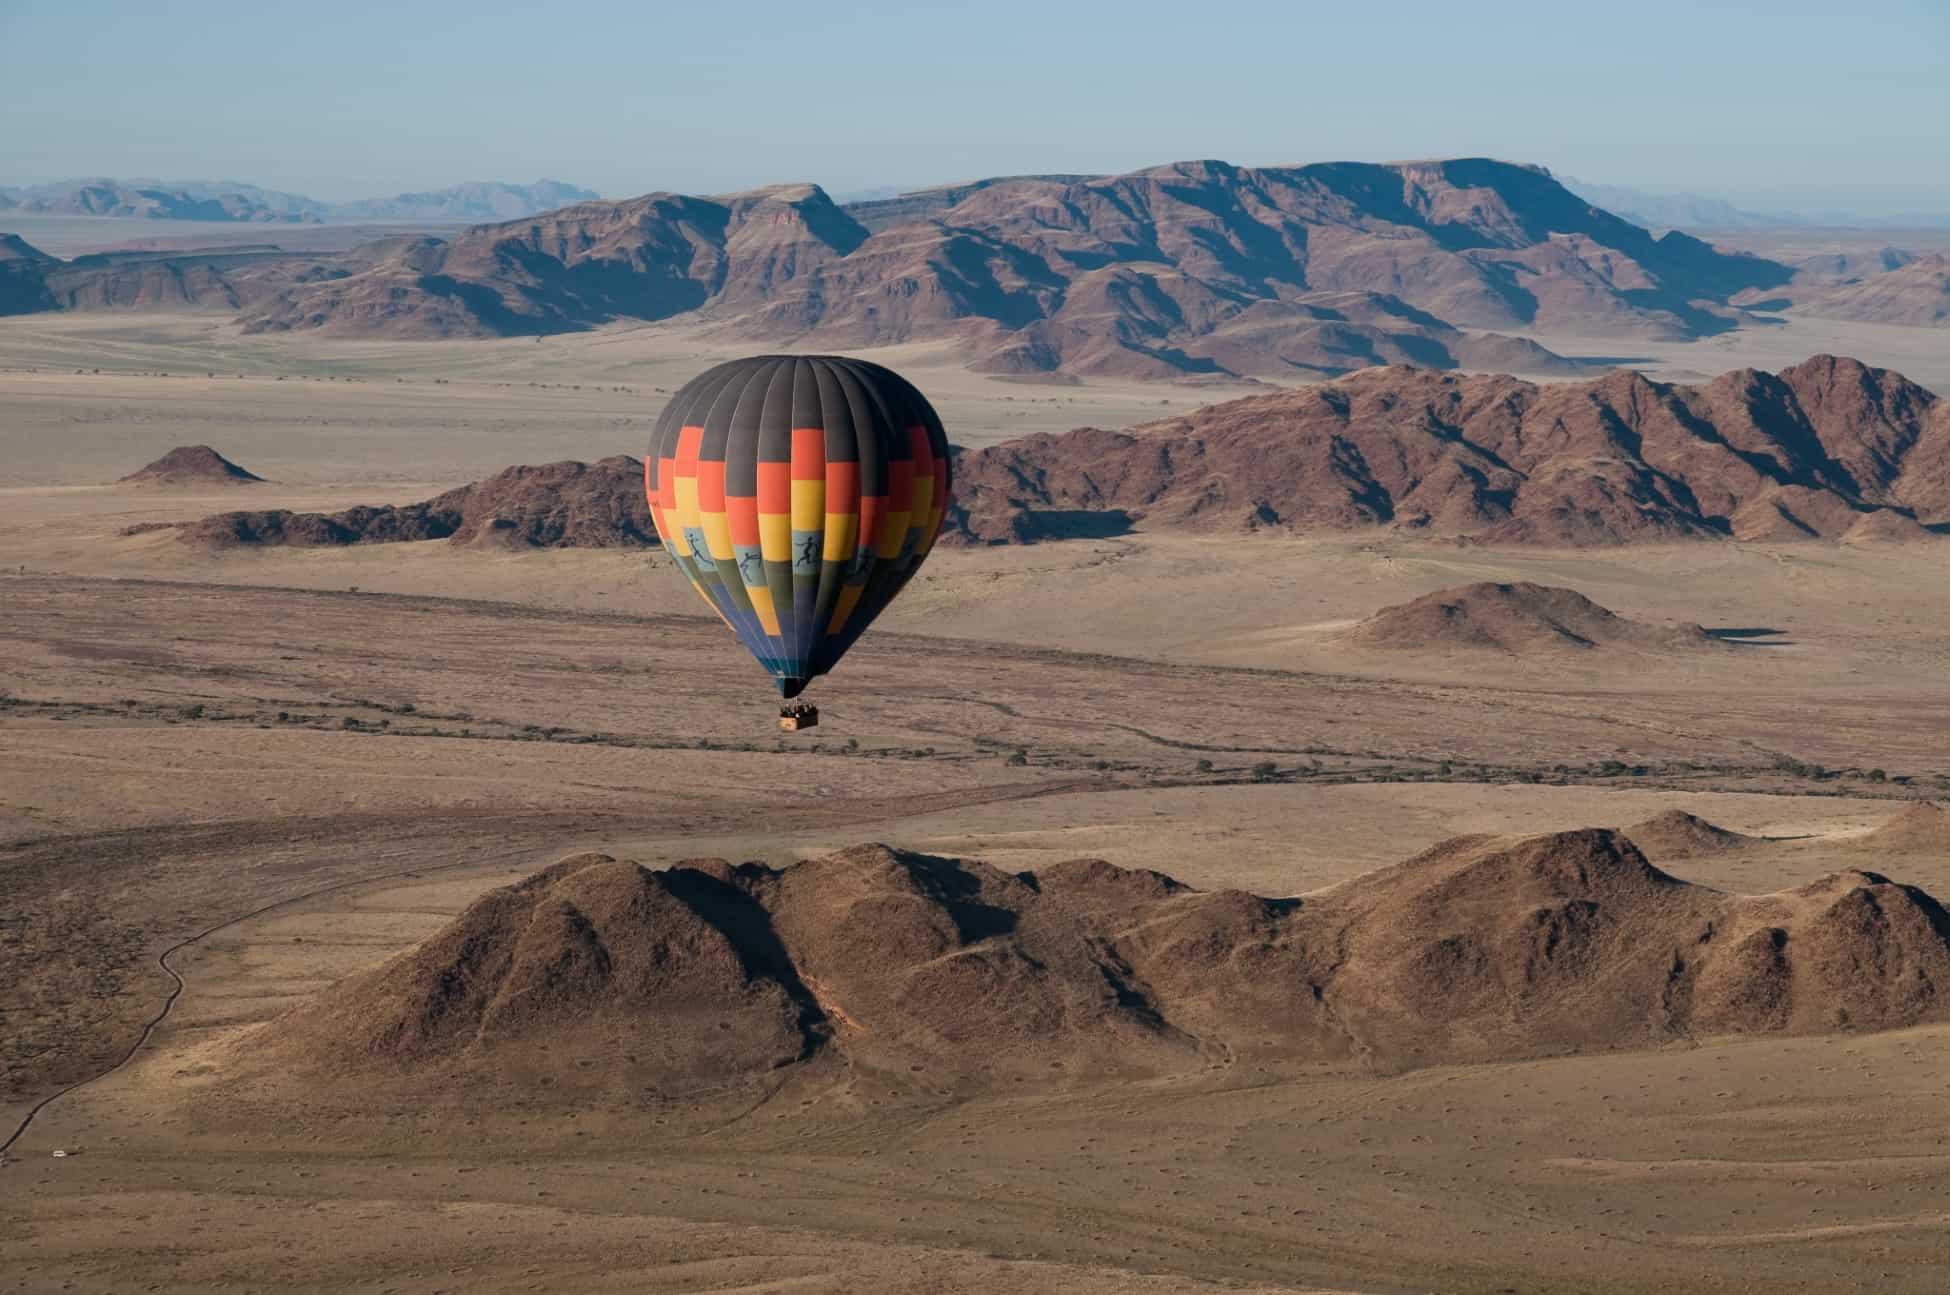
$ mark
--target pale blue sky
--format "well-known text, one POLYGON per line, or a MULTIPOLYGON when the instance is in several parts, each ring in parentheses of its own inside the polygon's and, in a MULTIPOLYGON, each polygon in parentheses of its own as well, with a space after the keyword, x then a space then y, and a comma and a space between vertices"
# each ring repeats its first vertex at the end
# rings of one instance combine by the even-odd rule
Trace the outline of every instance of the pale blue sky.
POLYGON ((1197 156, 1252 163, 1482 154, 1538 162, 1585 180, 1709 193, 1738 201, 1882 211, 1950 207, 1950 0, 1586 3, 1261 2, 897 4, 687 4, 309 0, 0 0, 0 184, 96 174, 238 179, 333 199, 443 186, 460 180, 561 178, 619 196, 663 188, 702 193, 790 179, 814 179, 836 192, 1024 171, 1113 171, 1197 156))

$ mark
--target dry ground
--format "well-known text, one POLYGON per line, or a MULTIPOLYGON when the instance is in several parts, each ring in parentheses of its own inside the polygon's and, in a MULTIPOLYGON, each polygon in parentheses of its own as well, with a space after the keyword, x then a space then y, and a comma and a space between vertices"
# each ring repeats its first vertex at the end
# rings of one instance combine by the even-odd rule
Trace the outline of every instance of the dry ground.
MULTIPOLYGON (((214 321, 178 320, 160 331, 98 316, 0 338, 0 372, 1 538, 0 709, 0 1138, 49 1093, 134 1059, 45 1107, 0 1164, 0 1290, 155 1289, 1191 1290, 1216 1280, 1284 1290, 1941 1290, 1950 1265, 1949 1031, 1708 1043, 1651 1053, 1425 1071, 1388 1079, 1220 1071, 1189 1081, 894 1109, 809 1090, 701 1132, 585 1113, 492 1112, 492 1137, 413 1110, 376 1110, 355 1125, 283 1118, 271 1100, 216 1101, 209 1066, 235 1032, 432 932, 481 892, 582 847, 662 861, 706 853, 776 862, 868 838, 1028 867, 1082 854, 1281 895, 1330 885, 1457 832, 1627 824, 1674 806, 1777 842, 1669 867, 1725 889, 1771 890, 1863 865, 1950 897, 1950 850, 1886 856, 1857 838, 1950 774, 1950 613, 1939 550, 1700 546, 1599 555, 1492 551, 1374 539, 1207 541, 1145 537, 937 557, 884 627, 816 691, 827 723, 786 743, 772 729, 763 683, 654 556, 456 552, 437 544, 209 557, 121 525, 230 507, 416 498, 511 462, 636 450, 662 386, 696 363, 630 333, 562 339, 561 386, 528 388, 559 361, 503 348, 316 348, 223 338, 214 321), (1557 659, 1350 655, 1331 630, 1384 604, 1484 577, 1566 583, 1629 616, 1779 632, 1705 654, 1557 659), (281 485, 200 497, 96 487, 183 441, 206 441, 281 485), (209 362, 220 344, 246 379, 142 378, 132 371, 209 362), (360 383, 301 379, 277 365, 367 368, 360 383), (73 375, 80 352, 121 373, 73 375)), ((1179 389, 1022 388, 961 375, 942 403, 978 436, 1130 418, 1201 397, 1179 389)))

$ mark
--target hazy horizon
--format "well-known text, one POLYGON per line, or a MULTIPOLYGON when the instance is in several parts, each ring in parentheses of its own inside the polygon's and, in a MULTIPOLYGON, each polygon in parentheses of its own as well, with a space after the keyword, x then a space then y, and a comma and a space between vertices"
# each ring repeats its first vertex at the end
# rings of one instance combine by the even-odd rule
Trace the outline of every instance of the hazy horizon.
POLYGON ((1731 3, 1707 14, 1668 0, 1638 6, 1632 22, 1533 2, 1501 4, 1460 31, 1430 2, 1375 16, 1253 3, 1232 7, 1223 23, 1155 2, 1062 11, 1006 0, 972 18, 862 3, 843 16, 767 2, 746 6, 735 23, 699 10, 658 13, 600 0, 568 22, 521 21, 443 0, 417 6, 206 3, 160 11, 113 0, 17 0, 0 11, 0 102, 12 127, 0 141, 0 183, 24 185, 92 175, 232 180, 332 201, 443 188, 466 180, 552 177, 615 197, 652 191, 719 192, 803 178, 839 194, 1025 172, 1119 172, 1185 158, 1218 157, 1244 164, 1484 155, 1542 164, 1557 174, 1653 192, 1693 192, 1750 207, 1896 212, 1950 209, 1950 12, 1917 0, 1867 0, 1838 25, 1828 5, 1731 3))

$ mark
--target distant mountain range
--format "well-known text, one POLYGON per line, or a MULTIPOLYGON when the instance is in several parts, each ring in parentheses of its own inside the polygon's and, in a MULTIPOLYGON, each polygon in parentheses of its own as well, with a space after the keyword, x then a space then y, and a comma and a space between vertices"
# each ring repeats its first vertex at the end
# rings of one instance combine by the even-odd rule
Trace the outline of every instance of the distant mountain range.
POLYGON ((1562 177, 1565 187, 1588 201, 1650 228, 1785 228, 1818 227, 1881 228, 1927 228, 1950 227, 1950 212, 1919 212, 1886 216, 1869 216, 1844 210, 1754 211, 1720 199, 1687 192, 1660 192, 1562 177))
POLYGON ((496 182, 470 182, 435 191, 333 203, 238 182, 91 178, 20 188, 0 188, 0 213, 10 210, 36 214, 255 223, 322 223, 410 220, 473 222, 513 219, 596 197, 595 192, 549 179, 525 185, 496 182))
MULTIPOLYGON (((1658 235, 1576 195, 1541 168, 1486 158, 1248 168, 1212 160, 1177 163, 1118 176, 1005 176, 839 205, 816 185, 797 183, 714 197, 661 193, 620 201, 592 200, 468 228, 447 238, 397 236, 338 253, 298 253, 264 245, 195 252, 108 252, 60 262, 20 243, 0 253, 0 310, 215 307, 238 312, 246 329, 410 338, 531 335, 587 329, 622 320, 683 320, 755 344, 856 348, 917 341, 946 343, 979 370, 1017 375, 1313 379, 1386 363, 1560 375, 1578 368, 1524 333, 1680 341, 1730 330, 1790 310, 1919 324, 1950 322, 1942 260, 1897 252, 1798 265, 1720 249, 1677 230, 1658 235)), ((494 198, 461 190, 402 198, 385 213, 470 211, 494 198)))

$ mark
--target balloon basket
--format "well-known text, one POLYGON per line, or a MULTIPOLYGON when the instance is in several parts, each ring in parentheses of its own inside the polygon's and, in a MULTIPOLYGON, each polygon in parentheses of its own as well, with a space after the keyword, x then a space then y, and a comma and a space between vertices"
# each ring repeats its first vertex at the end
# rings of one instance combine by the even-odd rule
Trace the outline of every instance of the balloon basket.
POLYGON ((781 707, 778 723, 781 731, 790 733, 817 726, 818 722, 818 709, 805 702, 781 707))

